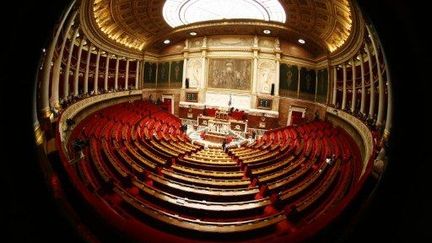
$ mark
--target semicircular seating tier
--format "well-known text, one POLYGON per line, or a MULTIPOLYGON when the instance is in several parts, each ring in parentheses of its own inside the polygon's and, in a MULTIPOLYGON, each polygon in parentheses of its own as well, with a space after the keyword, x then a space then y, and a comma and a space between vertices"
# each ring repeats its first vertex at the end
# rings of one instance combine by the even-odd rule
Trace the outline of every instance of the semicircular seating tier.
POLYGON ((74 128, 67 144, 68 151, 62 151, 62 163, 75 188, 100 217, 137 237, 165 236, 169 239, 214 239, 215 234, 221 239, 262 240, 289 235, 295 236, 330 216, 341 205, 360 175, 361 161, 359 149, 353 140, 344 130, 325 121, 315 121, 299 126, 290 126, 266 132, 251 145, 223 149, 218 147, 208 148, 193 143, 182 130, 180 119, 168 113, 156 105, 143 101, 133 101, 104 108, 89 115, 74 128), (73 150, 75 141, 87 142, 82 151, 84 155, 77 163, 69 164, 64 153, 77 156, 77 152, 73 150))

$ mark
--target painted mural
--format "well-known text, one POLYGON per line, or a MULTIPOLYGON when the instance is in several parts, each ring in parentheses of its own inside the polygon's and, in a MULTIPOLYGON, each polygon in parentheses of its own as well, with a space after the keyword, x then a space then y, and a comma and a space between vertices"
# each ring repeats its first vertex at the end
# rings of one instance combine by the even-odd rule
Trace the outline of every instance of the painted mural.
POLYGON ((154 85, 156 82, 156 76, 157 64, 155 63, 145 62, 144 67, 144 86, 146 87, 154 85))
POLYGON ((309 70, 305 68, 301 68, 300 73, 300 98, 311 100, 314 101, 315 97, 316 75, 315 70, 309 70))
POLYGON ((328 88, 328 69, 318 70, 318 75, 317 94, 317 102, 324 103, 326 103, 328 88))
POLYGON ((281 64, 280 65, 280 94, 281 96, 292 97, 296 97, 297 95, 298 83, 298 67, 294 65, 290 65, 283 63, 281 64))
POLYGON ((158 64, 158 73, 157 84, 159 87, 168 86, 169 78, 169 67, 170 63, 168 62, 163 62, 158 64))
POLYGON ((175 61, 171 62, 170 82, 171 86, 170 84, 171 87, 176 86, 181 86, 182 82, 183 70, 183 65, 184 61, 182 60, 180 61, 175 61))
POLYGON ((251 86, 251 60, 243 59, 209 59, 208 87, 211 88, 225 89, 250 90, 251 86))

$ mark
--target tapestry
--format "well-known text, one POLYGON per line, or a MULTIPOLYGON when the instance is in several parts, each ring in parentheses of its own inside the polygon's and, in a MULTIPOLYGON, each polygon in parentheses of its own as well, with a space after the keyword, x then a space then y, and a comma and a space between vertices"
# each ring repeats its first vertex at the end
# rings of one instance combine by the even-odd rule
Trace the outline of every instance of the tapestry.
POLYGON ((318 75, 317 94, 317 102, 324 103, 326 103, 328 88, 328 69, 318 70, 318 75))
POLYGON ((155 83, 156 81, 156 74, 157 64, 155 63, 145 62, 144 67, 144 83, 155 83))
POLYGON ((171 64, 171 68, 170 81, 171 85, 173 83, 182 83, 183 69, 183 60, 179 61, 172 61, 171 64))
POLYGON ((315 96, 315 92, 316 78, 315 70, 308 70, 305 68, 301 68, 300 73, 300 98, 306 99, 314 101, 315 96))
POLYGON ((169 80, 169 62, 158 63, 158 76, 157 80, 158 86, 166 84, 168 84, 169 80))
POLYGON ((288 65, 284 63, 280 64, 280 87, 279 85, 280 90, 279 92, 281 96, 292 97, 297 97, 298 83, 298 67, 294 65, 288 65))
POLYGON ((244 90, 250 90, 251 82, 251 60, 243 59, 209 59, 208 88, 231 89, 244 90))

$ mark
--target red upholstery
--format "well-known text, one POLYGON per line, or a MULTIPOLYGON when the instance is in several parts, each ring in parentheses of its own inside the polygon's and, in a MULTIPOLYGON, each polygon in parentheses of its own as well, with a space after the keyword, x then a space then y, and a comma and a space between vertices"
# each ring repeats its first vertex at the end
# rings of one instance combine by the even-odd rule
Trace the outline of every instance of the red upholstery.
MULTIPOLYGON (((346 206, 344 199, 354 191, 354 183, 358 178, 361 170, 360 153, 353 139, 342 128, 335 128, 329 122, 317 121, 268 131, 252 145, 238 148, 229 148, 226 154, 216 149, 208 155, 213 157, 202 157, 203 147, 193 144, 182 130, 180 120, 156 105, 140 101, 111 106, 91 115, 78 124, 70 136, 68 148, 75 139, 89 139, 90 145, 85 151, 85 159, 76 168, 69 165, 67 155, 70 151, 63 151, 59 145, 64 168, 77 191, 82 195, 84 201, 96 209, 97 214, 108 222, 135 239, 142 241, 149 237, 160 237, 178 242, 187 241, 192 236, 181 228, 177 228, 179 235, 173 235, 163 227, 155 229, 146 224, 146 220, 141 219, 149 216, 131 208, 135 205, 128 201, 129 197, 155 210, 188 219, 201 219, 197 222, 215 221, 224 223, 258 219, 282 213, 287 218, 269 227, 266 233, 254 240, 264 239, 273 233, 275 238, 282 236, 289 240, 302 239, 303 234, 310 234, 323 227, 323 223, 335 216, 334 212, 346 206), (243 203, 242 205, 268 200, 268 204, 251 210, 237 210, 230 213, 223 210, 211 211, 209 206, 190 209, 190 199, 196 204, 226 202, 226 208, 231 203, 243 203), (341 160, 333 166, 327 164, 324 159, 333 154, 341 160), (171 200, 162 202, 154 197, 160 194, 171 200), (240 192, 229 196, 219 196, 229 190, 240 192), (249 195, 239 195, 249 190, 257 190, 249 195), (215 195, 209 196, 211 191, 218 191, 215 195), (228 156, 228 160, 223 160, 224 156, 228 156)), ((236 232, 247 238, 247 232, 236 232)), ((229 136, 226 141, 230 143, 233 138, 229 136)))

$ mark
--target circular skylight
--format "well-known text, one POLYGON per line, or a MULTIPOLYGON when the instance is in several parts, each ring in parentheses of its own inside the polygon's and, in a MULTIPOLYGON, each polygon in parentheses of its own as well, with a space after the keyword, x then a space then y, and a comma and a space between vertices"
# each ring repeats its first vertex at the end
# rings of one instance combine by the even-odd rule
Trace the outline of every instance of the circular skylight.
POLYGON ((166 1, 163 7, 163 15, 166 22, 173 28, 180 26, 204 21, 228 19, 252 19, 285 23, 286 19, 286 13, 278 0, 198 0, 166 0, 166 1))

